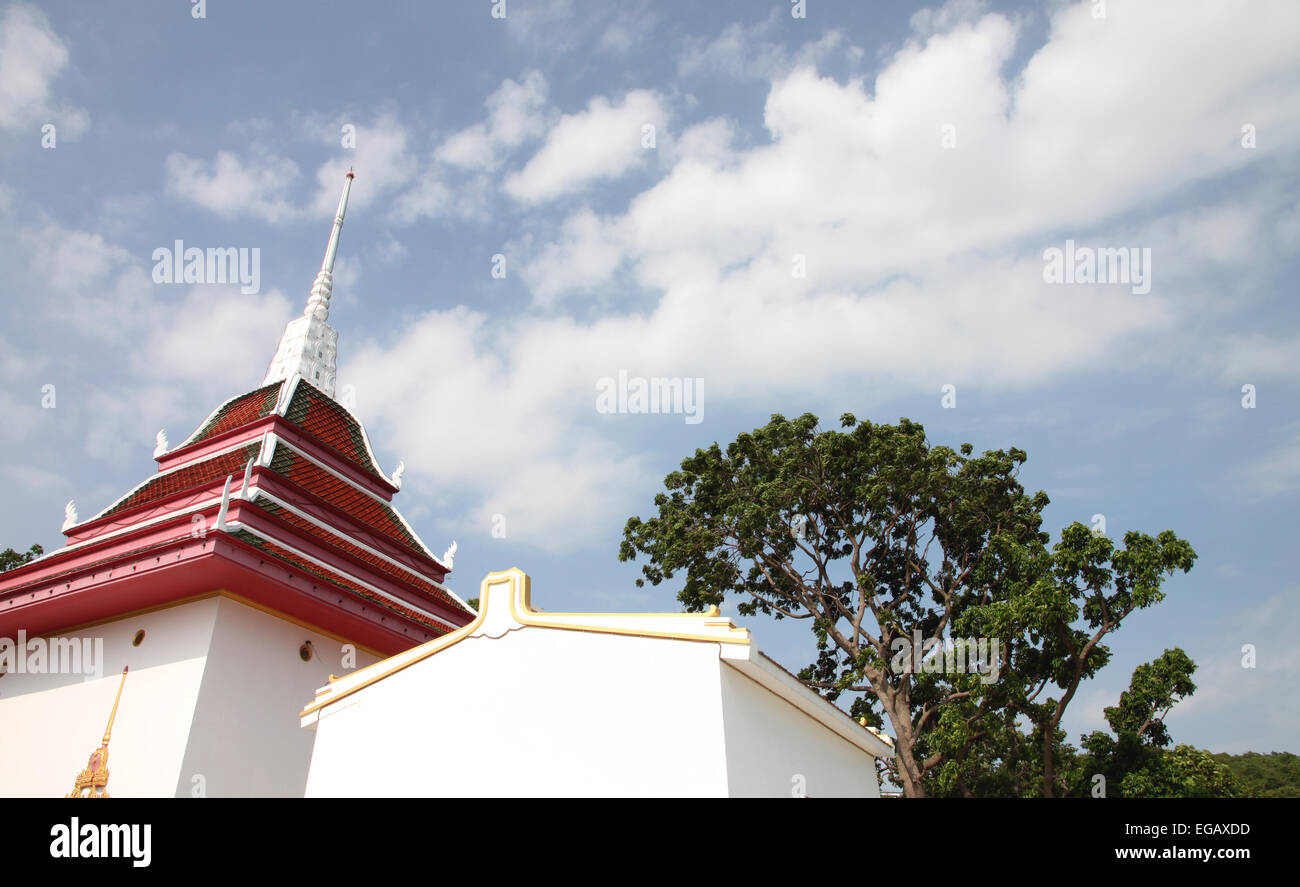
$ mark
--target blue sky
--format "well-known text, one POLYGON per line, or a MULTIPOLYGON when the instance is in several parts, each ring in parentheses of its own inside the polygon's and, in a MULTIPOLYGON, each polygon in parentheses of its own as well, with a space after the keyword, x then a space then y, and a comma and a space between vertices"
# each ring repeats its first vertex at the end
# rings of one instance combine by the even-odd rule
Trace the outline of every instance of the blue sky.
MULTIPOLYGON (((149 474, 156 430, 178 443, 222 400, 258 385, 286 321, 300 312, 321 257, 344 170, 356 170, 329 321, 340 333, 339 387, 349 386, 382 465, 407 464, 399 506, 434 551, 458 540, 454 588, 471 598, 485 572, 517 565, 533 575, 535 602, 548 609, 677 609, 672 588, 636 590, 637 568, 615 557, 625 518, 648 514, 663 477, 691 451, 764 424, 773 413, 921 420, 935 443, 1027 449, 1024 485, 1048 491, 1050 529, 1103 514, 1109 536, 1173 529, 1199 552, 1196 569, 1169 582, 1166 602, 1132 618, 1113 639, 1114 661, 1071 705, 1069 733, 1098 728, 1135 666, 1178 644, 1197 661, 1199 691, 1169 718, 1174 739, 1218 751, 1295 750, 1300 583, 1292 566, 1300 474, 1300 330, 1295 281, 1300 233, 1300 8, 1291 3, 1144 2, 920 5, 808 1, 801 19, 783 1, 697 4, 507 0, 504 20, 491 17, 492 4, 206 3, 202 19, 176 0, 111 6, 60 2, 0 4, 0 472, 0 545, 57 547, 66 500, 90 516, 149 474), (237 286, 154 284, 152 252, 179 239, 188 246, 260 249, 261 291, 244 295, 237 286), (704 380, 704 416, 598 414, 594 385, 618 373, 704 380), (1151 285, 1044 282, 1044 251, 1065 245, 1151 250, 1151 285), (1258 647, 1258 668, 1239 666, 1245 643, 1258 647), (53 384, 56 408, 42 409, 42 386, 53 384), (956 407, 941 406, 943 385, 955 386, 956 407)), ((806 628, 749 619, 762 647, 792 669, 810 658, 806 628)))

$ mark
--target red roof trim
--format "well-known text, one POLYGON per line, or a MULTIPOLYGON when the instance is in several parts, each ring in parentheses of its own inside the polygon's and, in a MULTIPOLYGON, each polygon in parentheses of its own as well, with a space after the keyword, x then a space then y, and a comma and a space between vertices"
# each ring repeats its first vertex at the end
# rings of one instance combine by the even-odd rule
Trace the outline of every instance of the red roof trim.
POLYGON ((154 476, 139 487, 123 497, 93 519, 72 529, 69 534, 77 533, 106 519, 143 506, 156 503, 182 493, 194 491, 228 476, 242 474, 246 463, 257 455, 260 444, 259 440, 241 448, 235 449, 154 476))
POLYGON ((339 552, 369 568, 383 574, 399 586, 410 587, 456 612, 473 615, 445 591, 426 578, 414 575, 408 570, 397 566, 369 552, 339 535, 334 534, 272 502, 260 499, 252 503, 278 522, 282 522, 326 548, 339 552))
POLYGON ((453 629, 439 622, 432 620, 416 611, 389 601, 366 588, 332 571, 304 559, 274 543, 261 538, 246 530, 237 530, 231 538, 283 561, 303 572, 365 599, 439 635, 446 634, 453 629))

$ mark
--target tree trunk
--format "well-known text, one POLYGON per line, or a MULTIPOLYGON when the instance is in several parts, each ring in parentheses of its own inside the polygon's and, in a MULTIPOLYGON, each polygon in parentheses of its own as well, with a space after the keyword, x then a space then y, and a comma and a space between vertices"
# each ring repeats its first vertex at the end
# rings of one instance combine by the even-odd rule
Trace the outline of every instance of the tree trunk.
POLYGON ((896 744, 895 750, 899 777, 905 798, 925 798, 926 794, 922 781, 922 770, 914 754, 915 737, 912 727, 910 705, 900 692, 886 703, 891 722, 894 727, 896 744))

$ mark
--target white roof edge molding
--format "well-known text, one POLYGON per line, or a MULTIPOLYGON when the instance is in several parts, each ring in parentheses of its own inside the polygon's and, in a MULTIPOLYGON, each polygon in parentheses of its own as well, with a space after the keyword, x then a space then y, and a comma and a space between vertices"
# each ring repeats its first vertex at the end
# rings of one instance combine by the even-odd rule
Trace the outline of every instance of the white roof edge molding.
POLYGON ((790 674, 772 659, 754 647, 740 649, 723 649, 720 654, 725 663, 799 709, 854 745, 877 758, 894 758, 894 748, 874 733, 790 674))
POLYGON ((475 619, 462 628, 337 679, 318 691, 316 699, 301 713, 304 727, 314 723, 321 709, 467 638, 474 637, 500 637, 508 632, 526 627, 534 627, 712 643, 725 647, 751 645, 750 633, 714 611, 703 613, 557 613, 538 611, 531 607, 531 580, 522 570, 512 568, 504 571, 491 573, 481 582, 479 611, 475 619))
POLYGON ((891 758, 895 754, 891 746, 798 680, 758 650, 748 629, 737 626, 714 608, 705 613, 557 613, 538 611, 531 607, 531 578, 517 568, 488 574, 481 583, 479 613, 473 621, 462 628, 340 678, 331 678, 331 683, 318 691, 315 699, 300 713, 302 727, 313 727, 326 707, 470 637, 498 638, 519 628, 532 627, 626 635, 717 644, 721 660, 804 712, 846 740, 876 758, 891 758))

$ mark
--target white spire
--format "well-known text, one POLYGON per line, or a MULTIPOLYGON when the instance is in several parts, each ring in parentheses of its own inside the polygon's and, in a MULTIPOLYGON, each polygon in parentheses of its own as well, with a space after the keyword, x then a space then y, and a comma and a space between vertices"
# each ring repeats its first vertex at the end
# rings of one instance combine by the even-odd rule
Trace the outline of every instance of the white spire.
POLYGON ((354 172, 350 169, 346 176, 344 186, 337 209, 330 237, 320 271, 315 279, 304 314, 314 316, 323 321, 327 320, 329 303, 332 292, 332 273, 354 172))
POLYGON ((348 170, 321 269, 314 281, 303 315, 287 325, 276 354, 263 381, 263 385, 287 379, 297 374, 332 398, 335 392, 337 333, 327 322, 334 264, 354 173, 348 170))

